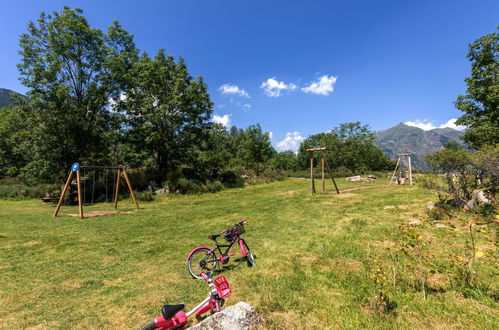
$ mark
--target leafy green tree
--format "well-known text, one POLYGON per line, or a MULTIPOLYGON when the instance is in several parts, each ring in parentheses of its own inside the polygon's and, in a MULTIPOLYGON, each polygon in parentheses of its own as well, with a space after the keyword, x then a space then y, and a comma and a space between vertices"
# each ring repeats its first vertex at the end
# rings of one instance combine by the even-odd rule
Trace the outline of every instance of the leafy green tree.
POLYGON ((466 95, 460 95, 455 102, 455 107, 466 113, 457 120, 456 124, 468 126, 464 131, 463 140, 475 150, 487 145, 494 145, 499 143, 499 33, 491 33, 479 38, 469 46, 468 58, 471 62, 471 76, 465 79, 467 86, 466 95))
MULTIPOLYGON (((361 125, 360 122, 342 124, 328 133, 321 133, 311 136, 304 140, 300 146, 298 155, 301 165, 305 168, 309 167, 308 156, 306 149, 320 147, 327 147, 326 156, 327 160, 332 169, 342 168, 346 168, 355 173, 359 173, 372 170, 384 170, 392 167, 392 163, 381 150, 373 145, 374 135, 369 129, 368 125, 361 125)), ((316 152, 314 162, 316 166, 320 161, 321 154, 316 152)))
POLYGON ((22 168, 27 164, 31 157, 31 150, 29 142, 29 128, 27 124, 29 121, 29 115, 19 107, 5 107, 0 110, 1 115, 0 118, 0 178, 7 176, 13 177, 19 175, 22 168))
POLYGON ((476 178, 477 170, 473 163, 473 155, 468 151, 463 149, 455 151, 450 149, 443 149, 435 153, 426 155, 425 159, 429 165, 432 171, 435 175, 425 177, 424 187, 438 191, 441 200, 452 199, 455 206, 462 206, 472 199, 473 195, 473 191, 477 186, 477 182, 476 178))
POLYGON ((288 150, 289 151, 278 152, 280 153, 275 154, 269 162, 270 166, 275 169, 280 169, 288 171, 296 171, 300 169, 300 166, 297 155, 292 151, 288 150))
POLYGON ((196 156, 197 145, 203 140, 205 129, 209 124, 213 105, 202 77, 193 78, 189 73, 186 64, 182 58, 175 62, 174 57, 166 54, 164 50, 159 50, 155 57, 151 59, 145 52, 133 68, 134 75, 133 82, 123 98, 117 101, 117 108, 125 110, 128 120, 127 139, 136 152, 146 151, 156 164, 156 178, 160 183, 165 178, 169 171, 173 171, 182 164, 191 163, 196 156))
POLYGON ((200 152, 197 158, 197 164, 195 167, 202 171, 202 178, 207 179, 217 179, 223 171, 227 168, 231 158, 234 156, 230 148, 230 139, 227 131, 223 125, 219 124, 211 124, 206 130, 205 138, 200 145, 200 152))
POLYGON ((445 142, 443 145, 444 148, 447 149, 454 151, 456 151, 464 149, 464 147, 455 141, 447 141, 449 142, 445 142))
POLYGON ((31 141, 34 151, 33 159, 26 169, 35 173, 54 173, 64 177, 64 172, 72 162, 76 161, 97 163, 104 161, 109 147, 106 137, 115 118, 109 108, 109 100, 118 96, 126 85, 126 74, 137 57, 137 50, 134 45, 133 38, 115 21, 106 34, 98 29, 91 28, 85 18, 81 9, 72 9, 65 7, 62 11, 48 15, 41 13, 37 23, 29 22, 27 33, 23 33, 20 38, 21 54, 21 61, 18 66, 23 84, 29 88, 28 96, 30 103, 25 107, 32 112, 31 121, 31 141))
POLYGON ((271 144, 268 133, 263 132, 260 125, 256 124, 257 125, 250 125, 245 131, 245 133, 239 145, 237 156, 246 168, 254 169, 259 175, 262 165, 266 162, 275 154, 275 151, 271 144))

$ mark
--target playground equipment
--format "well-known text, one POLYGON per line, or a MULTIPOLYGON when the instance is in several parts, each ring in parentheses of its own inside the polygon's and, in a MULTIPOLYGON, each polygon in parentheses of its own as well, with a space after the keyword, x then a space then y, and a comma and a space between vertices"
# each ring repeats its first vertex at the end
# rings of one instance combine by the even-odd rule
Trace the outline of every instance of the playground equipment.
POLYGON ((340 192, 334 179, 332 175, 331 170, 325 156, 326 147, 322 148, 312 148, 305 150, 307 151, 310 164, 311 187, 311 194, 316 194, 314 175, 313 171, 314 167, 313 162, 314 162, 313 153, 316 151, 320 151, 322 155, 321 163, 322 185, 322 193, 325 193, 325 164, 327 169, 335 188, 336 192, 339 194, 340 192))
POLYGON ((398 154, 398 157, 396 165, 394 172, 390 181, 390 185, 391 185, 395 178, 398 169, 399 171, 400 169, 400 173, 397 180, 398 184, 403 184, 404 178, 405 180, 405 175, 403 175, 404 169, 402 168, 403 164, 403 160, 406 159, 408 164, 407 169, 407 176, 409 180, 409 184, 412 185, 412 176, 411 157, 412 153, 400 153, 402 154, 398 154))
MULTIPOLYGON (((77 196, 79 211, 79 215, 82 220, 84 218, 83 209, 83 204, 85 204, 85 197, 82 198, 81 179, 80 170, 91 169, 95 170, 99 169, 110 170, 116 170, 117 172, 115 183, 114 200, 114 208, 117 208, 119 189, 121 175, 125 176, 124 177, 132 199, 137 209, 139 209, 138 203, 136 199, 128 176, 126 172, 128 166, 124 165, 112 166, 82 166, 78 163, 73 163, 69 174, 55 210, 53 216, 57 216, 69 186, 74 175, 76 172, 77 196)), ((92 192, 92 204, 94 199, 95 176, 95 172, 94 170, 92 192)), ((107 172, 106 174, 106 202, 107 200, 107 172)), ((85 191, 86 180, 84 180, 84 189, 85 191)))

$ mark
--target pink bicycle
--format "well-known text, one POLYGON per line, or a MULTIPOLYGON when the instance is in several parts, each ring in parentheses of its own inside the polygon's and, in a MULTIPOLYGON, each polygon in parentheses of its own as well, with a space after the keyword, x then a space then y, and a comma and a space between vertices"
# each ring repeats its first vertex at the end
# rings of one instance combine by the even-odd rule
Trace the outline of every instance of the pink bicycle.
POLYGON ((255 262, 255 258, 253 254, 244 239, 240 236, 245 232, 244 225, 247 221, 245 218, 235 225, 226 229, 219 234, 207 236, 208 238, 215 241, 216 247, 212 248, 204 246, 197 247, 190 252, 187 258, 188 262, 188 270, 192 277, 201 279, 201 277, 196 274, 205 273, 209 276, 212 275, 218 263, 225 264, 229 261, 229 257, 235 255, 235 253, 229 254, 229 252, 233 245, 237 242, 243 256, 246 260, 249 267, 253 266, 255 262), (223 234, 224 238, 230 244, 219 244, 216 239, 223 234), (217 252, 218 250, 219 257, 217 257, 217 252), (225 251, 221 250, 226 247, 225 251))
POLYGON ((176 329, 184 327, 187 323, 189 317, 195 314, 198 321, 202 315, 210 311, 212 314, 220 311, 224 303, 225 299, 231 295, 231 290, 228 282, 225 276, 221 276, 212 281, 212 279, 202 272, 199 278, 203 278, 210 287, 210 292, 206 298, 192 310, 186 313, 184 311, 184 304, 172 305, 164 305, 162 308, 162 316, 157 317, 154 321, 141 328, 141 330, 160 329, 176 329))

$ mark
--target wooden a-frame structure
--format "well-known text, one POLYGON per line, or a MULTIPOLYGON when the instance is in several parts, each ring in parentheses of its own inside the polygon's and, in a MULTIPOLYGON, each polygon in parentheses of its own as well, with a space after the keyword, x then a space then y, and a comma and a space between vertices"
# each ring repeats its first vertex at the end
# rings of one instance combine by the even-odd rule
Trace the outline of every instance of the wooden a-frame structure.
POLYGON ((409 184, 412 185, 412 176, 411 157, 412 153, 400 153, 402 154, 398 154, 398 157, 396 165, 394 172, 390 181, 390 186, 394 180, 396 174, 398 169, 402 170, 402 163, 404 158, 407 159, 408 167, 408 172, 409 184))
POLYGON ((320 151, 322 155, 321 162, 322 185, 322 193, 325 193, 325 167, 327 167, 327 170, 334 185, 336 191, 339 195, 340 192, 334 179, 332 175, 331 170, 325 156, 326 147, 322 148, 313 148, 307 149, 308 157, 310 165, 311 188, 311 194, 316 194, 314 175, 313 171, 314 169, 314 162, 313 153, 316 151, 320 151))
POLYGON ((80 166, 79 163, 73 163, 68 177, 65 184, 57 205, 53 215, 55 217, 57 216, 69 186, 74 175, 76 172, 76 177, 79 214, 80 218, 84 219, 82 198, 81 191, 81 180, 80 169, 109 169, 118 171, 117 175, 114 198, 114 208, 117 208, 119 188, 121 175, 123 174, 132 199, 135 204, 136 209, 139 209, 138 203, 134 195, 129 178, 126 172, 127 167, 126 165, 110 166, 80 166))

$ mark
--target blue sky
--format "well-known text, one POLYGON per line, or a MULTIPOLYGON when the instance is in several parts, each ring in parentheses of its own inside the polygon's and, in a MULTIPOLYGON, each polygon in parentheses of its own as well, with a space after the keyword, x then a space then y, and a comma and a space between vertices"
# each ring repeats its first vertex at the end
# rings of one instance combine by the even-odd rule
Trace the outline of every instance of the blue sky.
POLYGON ((82 8, 92 27, 105 29, 116 19, 134 36, 138 48, 151 54, 164 47, 171 55, 184 57, 192 75, 202 75, 207 83, 213 101, 215 120, 242 127, 259 122, 265 131, 272 132, 272 142, 279 150, 296 146, 301 139, 311 134, 327 131, 344 122, 361 121, 375 130, 383 130, 405 121, 426 129, 443 126, 461 113, 452 105, 458 95, 465 92, 464 78, 469 75, 470 65, 466 57, 468 44, 480 36, 492 32, 499 21, 499 1, 269 1, 209 1, 105 1, 31 1, 18 0, 0 2, 0 87, 26 93, 26 88, 19 83, 16 65, 19 61, 18 36, 25 31, 28 20, 36 20, 41 11, 51 12, 66 6, 82 8))

